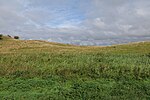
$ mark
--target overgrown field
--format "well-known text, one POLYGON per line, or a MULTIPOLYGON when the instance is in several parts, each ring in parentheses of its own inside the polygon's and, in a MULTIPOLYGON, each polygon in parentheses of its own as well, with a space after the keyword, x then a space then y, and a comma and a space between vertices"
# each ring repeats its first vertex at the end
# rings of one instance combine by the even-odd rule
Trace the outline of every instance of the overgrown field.
POLYGON ((106 47, 95 47, 77 46, 46 42, 42 41, 36 41, 14 40, 7 37, 4 37, 0 42, 0 100, 52 100, 114 100, 150 100, 150 42, 130 43, 132 44, 114 46, 106 47))

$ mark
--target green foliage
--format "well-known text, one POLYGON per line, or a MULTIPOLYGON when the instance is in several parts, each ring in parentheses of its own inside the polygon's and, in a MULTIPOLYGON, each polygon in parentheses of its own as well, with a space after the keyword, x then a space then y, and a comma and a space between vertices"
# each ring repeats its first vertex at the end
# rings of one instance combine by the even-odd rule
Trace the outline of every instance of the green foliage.
POLYGON ((0 34, 0 38, 4 35, 0 34))
POLYGON ((0 40, 2 40, 3 35, 1 33, 0 36, 0 40))
POLYGON ((0 98, 3 100, 15 99, 16 100, 50 100, 48 99, 57 100, 106 100, 150 100, 150 52, 150 42, 136 44, 124 45, 109 47, 81 47, 68 45, 58 44, 48 44, 44 42, 37 41, 33 42, 9 41, 5 41, 0 44, 1 47, 0 52, 0 98), (45 45, 42 48, 41 45, 45 45), (13 46, 11 45, 13 42, 13 46))

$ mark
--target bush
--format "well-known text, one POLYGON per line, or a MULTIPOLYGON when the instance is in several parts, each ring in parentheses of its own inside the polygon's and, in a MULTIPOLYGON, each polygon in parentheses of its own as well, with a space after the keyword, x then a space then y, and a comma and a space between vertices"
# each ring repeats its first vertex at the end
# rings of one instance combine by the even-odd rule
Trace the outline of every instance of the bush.
POLYGON ((0 40, 2 40, 2 36, 4 35, 0 34, 0 40))
POLYGON ((14 36, 14 39, 19 39, 19 36, 14 36))
POLYGON ((0 38, 4 35, 0 34, 0 38))
POLYGON ((9 36, 8 34, 7 36, 11 38, 10 34, 9 36))

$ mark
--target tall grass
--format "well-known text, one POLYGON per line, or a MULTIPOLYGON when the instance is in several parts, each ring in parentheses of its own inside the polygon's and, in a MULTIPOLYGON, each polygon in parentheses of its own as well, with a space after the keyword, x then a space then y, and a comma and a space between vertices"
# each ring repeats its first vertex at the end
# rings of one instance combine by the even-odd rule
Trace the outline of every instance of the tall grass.
POLYGON ((46 100, 50 99, 61 100, 71 99, 80 100, 116 100, 125 99, 142 100, 150 99, 150 44, 149 42, 133 44, 107 47, 81 47, 77 46, 65 45, 54 43, 49 43, 41 41, 25 41, 5 40, 0 42, 1 49, 0 56, 0 98, 5 100, 6 99, 14 99, 19 100, 23 99, 30 100, 37 99, 46 100))

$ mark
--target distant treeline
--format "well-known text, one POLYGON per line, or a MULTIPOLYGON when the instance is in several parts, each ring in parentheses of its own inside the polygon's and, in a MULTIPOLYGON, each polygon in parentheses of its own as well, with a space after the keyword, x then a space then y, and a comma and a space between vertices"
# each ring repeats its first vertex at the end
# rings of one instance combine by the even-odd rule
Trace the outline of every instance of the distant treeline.
MULTIPOLYGON (((19 36, 12 36, 8 35, 6 36, 14 39, 19 39, 19 36)), ((4 39, 3 38, 3 34, 0 34, 0 40, 4 39)))

